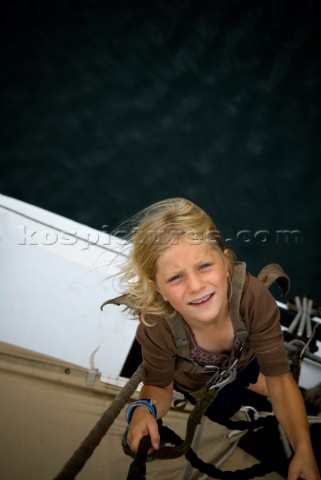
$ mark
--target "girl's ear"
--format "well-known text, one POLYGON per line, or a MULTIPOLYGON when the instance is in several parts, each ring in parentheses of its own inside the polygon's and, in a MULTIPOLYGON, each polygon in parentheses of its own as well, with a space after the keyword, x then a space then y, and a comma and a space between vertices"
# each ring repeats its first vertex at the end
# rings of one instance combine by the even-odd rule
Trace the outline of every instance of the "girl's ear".
POLYGON ((149 283, 151 287, 157 291, 158 291, 156 284, 153 280, 149 279, 148 278, 148 283, 149 283))
POLYGON ((167 298, 162 294, 157 284, 157 282, 152 281, 154 280, 148 279, 148 283, 162 296, 165 302, 167 302, 167 298))
POLYGON ((223 252, 226 258, 225 263, 226 273, 227 277, 230 277, 229 264, 231 260, 230 255, 229 249, 225 249, 223 252))

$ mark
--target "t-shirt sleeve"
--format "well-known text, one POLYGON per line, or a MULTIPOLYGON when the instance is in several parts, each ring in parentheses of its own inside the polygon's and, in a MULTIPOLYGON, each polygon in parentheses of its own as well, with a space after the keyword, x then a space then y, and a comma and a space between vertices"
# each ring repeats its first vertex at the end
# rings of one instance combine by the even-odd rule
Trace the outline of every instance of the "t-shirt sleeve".
POLYGON ((140 323, 137 329, 136 337, 141 346, 142 352, 144 371, 145 369, 144 384, 162 387, 168 386, 174 379, 175 368, 176 348, 170 329, 167 323, 163 318, 157 317, 155 320, 155 325, 150 327, 140 323))
POLYGON ((248 343, 254 352, 260 366, 262 373, 267 376, 272 376, 289 372, 290 368, 284 344, 283 335, 280 322, 280 313, 279 308, 274 298, 265 285, 258 279, 248 274, 248 280, 244 289, 240 310, 242 318, 249 327, 250 332, 247 344, 248 343))

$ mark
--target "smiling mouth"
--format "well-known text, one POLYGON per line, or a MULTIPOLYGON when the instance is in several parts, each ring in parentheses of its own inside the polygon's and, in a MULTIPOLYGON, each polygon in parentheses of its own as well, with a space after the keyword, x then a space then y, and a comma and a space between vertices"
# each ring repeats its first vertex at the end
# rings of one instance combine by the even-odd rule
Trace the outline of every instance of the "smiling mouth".
POLYGON ((196 306, 205 304, 206 303, 214 296, 214 294, 210 294, 200 299, 190 302, 189 301, 189 305, 196 305, 196 306))

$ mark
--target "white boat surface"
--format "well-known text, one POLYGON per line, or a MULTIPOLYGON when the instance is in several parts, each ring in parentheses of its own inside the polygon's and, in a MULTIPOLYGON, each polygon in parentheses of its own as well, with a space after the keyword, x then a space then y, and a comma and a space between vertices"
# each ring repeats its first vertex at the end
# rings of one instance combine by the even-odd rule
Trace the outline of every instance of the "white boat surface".
POLYGON ((1 236, 0 253, 1 257, 0 284, 3 299, 0 305, 1 324, 0 329, 0 339, 7 343, 59 358, 83 367, 89 367, 91 355, 96 351, 94 358, 94 366, 105 375, 118 376, 132 344, 138 322, 119 308, 107 307, 101 312, 100 305, 107 299, 120 295, 120 287, 115 275, 118 270, 117 265, 122 258, 123 241, 106 233, 98 231, 58 215, 9 197, 0 195, 0 226, 1 236))

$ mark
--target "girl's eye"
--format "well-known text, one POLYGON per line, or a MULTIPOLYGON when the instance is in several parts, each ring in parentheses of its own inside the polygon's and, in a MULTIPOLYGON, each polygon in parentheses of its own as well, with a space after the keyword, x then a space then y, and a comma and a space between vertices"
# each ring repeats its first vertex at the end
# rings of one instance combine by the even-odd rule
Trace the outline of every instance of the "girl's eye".
POLYGON ((200 266, 200 269, 203 270, 209 268, 212 264, 208 262, 209 263, 205 263, 200 266))
POLYGON ((180 279, 180 275, 176 274, 178 275, 175 275, 169 278, 169 282, 174 282, 180 279))

